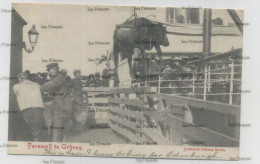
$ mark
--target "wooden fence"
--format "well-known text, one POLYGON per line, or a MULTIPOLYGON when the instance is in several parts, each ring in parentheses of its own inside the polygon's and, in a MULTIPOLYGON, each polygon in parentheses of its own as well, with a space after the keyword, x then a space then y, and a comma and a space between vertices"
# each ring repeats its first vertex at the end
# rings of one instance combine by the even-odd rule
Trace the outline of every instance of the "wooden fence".
POLYGON ((111 129, 127 141, 126 142, 137 144, 168 144, 181 145, 204 146, 225 146, 235 147, 239 145, 239 126, 236 126, 240 119, 240 106, 196 99, 192 98, 158 93, 153 88, 147 87, 133 87, 131 88, 100 88, 96 93, 93 88, 92 93, 88 91, 89 96, 98 96, 97 98, 93 97, 93 100, 90 100, 91 106, 96 107, 97 104, 104 100, 104 97, 100 97, 97 95, 106 95, 107 100, 104 107, 109 110, 108 117, 111 129))

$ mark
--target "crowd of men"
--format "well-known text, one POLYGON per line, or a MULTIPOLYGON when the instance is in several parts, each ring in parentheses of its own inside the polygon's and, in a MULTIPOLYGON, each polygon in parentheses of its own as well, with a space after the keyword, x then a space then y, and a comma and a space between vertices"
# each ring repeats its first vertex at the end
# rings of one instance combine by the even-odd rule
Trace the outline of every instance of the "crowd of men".
POLYGON ((176 57, 166 62, 161 65, 159 64, 159 60, 155 58, 152 59, 150 65, 151 66, 144 66, 146 65, 138 60, 135 61, 133 65, 133 75, 136 81, 136 82, 140 82, 144 81, 148 78, 151 81, 158 80, 160 75, 163 80, 175 80, 181 76, 177 74, 180 73, 190 73, 192 69, 191 67, 185 64, 184 63, 182 59, 176 57), (171 75, 175 73, 175 75, 173 76, 171 75))
MULTIPOLYGON (((84 87, 107 87, 111 87, 111 80, 115 80, 116 78, 114 69, 111 69, 109 63, 106 63, 106 67, 102 72, 102 77, 100 72, 97 72, 93 74, 92 73, 87 76, 85 76, 81 75, 81 71, 78 75, 75 76, 79 76, 78 79, 80 79, 83 84, 84 87)), ((30 71, 28 70, 24 71, 28 74, 28 78, 29 80, 37 83, 40 85, 41 85, 49 81, 48 77, 48 73, 44 72, 43 73, 39 72, 35 73, 30 73, 30 71)), ((65 69, 61 69, 60 72, 69 82, 70 84, 72 79, 67 73, 67 70, 65 69)), ((75 69, 74 73, 74 75, 76 70, 75 69)), ((79 71, 81 70, 77 70, 79 71)))
MULTIPOLYGON (((19 83, 13 86, 13 90, 17 98, 18 106, 23 118, 27 124, 35 141, 48 141, 59 142, 63 141, 64 132, 71 127, 73 127, 73 123, 75 123, 77 114, 82 112, 82 107, 87 106, 88 102, 83 100, 83 87, 114 87, 116 79, 115 71, 109 67, 109 63, 106 64, 106 67, 103 71, 100 77, 100 73, 90 74, 85 82, 83 79, 80 70, 73 70, 74 77, 72 80, 65 69, 59 69, 58 63, 51 63, 46 66, 47 68, 48 74, 37 73, 36 76, 32 76, 29 71, 22 72, 18 74, 19 83), (51 129, 46 130, 42 127, 47 127, 43 112, 46 107, 50 109, 51 113, 51 129), (47 74, 50 79, 47 79, 47 74)), ((150 76, 152 77, 154 71, 154 80, 157 81, 159 75, 163 75, 164 82, 161 83, 161 87, 165 87, 160 91, 163 93, 178 94, 186 91, 178 89, 178 87, 186 86, 190 85, 186 82, 182 81, 177 81, 186 78, 190 79, 190 77, 192 68, 188 67, 181 63, 181 60, 174 60, 173 65, 167 64, 162 71, 158 71, 159 67, 156 60, 152 62, 151 72, 150 76), (173 82, 169 82, 169 80, 173 80, 173 82), (175 89, 168 89, 172 87, 175 89)), ((222 92, 227 94, 229 91, 228 82, 223 81, 221 84, 217 83, 212 85, 212 93, 222 92)), ((133 73, 136 81, 142 81, 144 76, 142 64, 138 63, 133 66, 133 73)), ((213 98, 220 102, 224 102, 223 98, 224 96, 213 98)), ((238 103, 240 103, 240 99, 237 99, 238 103)), ((215 77, 216 79, 220 79, 220 77, 215 77)), ((225 75, 217 75, 221 77, 225 75)), ((236 88, 241 87, 237 85, 236 88)))
POLYGON ((81 74, 81 70, 74 70, 74 79, 67 75, 67 71, 64 69, 59 69, 58 63, 51 63, 46 66, 50 80, 47 79, 47 74, 37 73, 36 76, 32 76, 29 71, 22 72, 17 75, 19 82, 13 86, 13 90, 17 98, 19 109, 24 120, 27 124, 34 141, 43 141, 62 142, 66 131, 73 127, 77 113, 82 112, 82 106, 86 107, 88 103, 83 101, 83 85, 90 87, 108 87, 110 82, 113 77, 113 70, 109 68, 109 63, 103 71, 102 76, 102 81, 100 78, 100 73, 92 74, 88 77, 86 84, 82 84, 81 74), (46 120, 44 116, 44 111, 46 108, 50 109, 51 122, 49 126, 46 125, 46 120))
MULTIPOLYGON (((150 68, 145 66, 140 60, 135 60, 133 66, 133 74, 136 82, 151 81, 147 85, 156 87, 161 86, 160 92, 167 94, 175 94, 185 96, 190 96, 201 99, 203 97, 199 94, 203 94, 203 88, 204 82, 203 73, 201 73, 202 69, 198 70, 198 66, 192 65, 187 64, 187 60, 180 57, 172 57, 171 59, 165 60, 163 64, 163 69, 159 64, 159 60, 153 57, 150 64, 150 68), (195 87, 194 90, 198 94, 196 95, 192 94, 193 85, 195 87), (160 86, 159 83, 159 76, 160 78, 160 86)), ((227 72, 224 68, 230 67, 222 61, 220 60, 210 66, 212 71, 210 77, 211 81, 210 86, 211 89, 207 91, 207 94, 213 94, 207 97, 208 100, 220 102, 224 103, 228 103, 229 99, 229 95, 225 94, 230 92, 230 80, 227 79, 227 72), (223 69, 223 71, 215 72, 213 70, 223 69), (219 82, 214 82, 216 80, 219 82), (223 93, 223 95, 220 94, 223 93)), ((233 95, 233 104, 239 105, 241 101, 240 95, 236 94, 238 95, 233 95)), ((234 82, 233 88, 241 88, 241 84, 238 82, 234 82)), ((241 74, 235 72, 234 78, 241 78, 241 74)), ((235 71, 239 72, 238 70, 235 71)))

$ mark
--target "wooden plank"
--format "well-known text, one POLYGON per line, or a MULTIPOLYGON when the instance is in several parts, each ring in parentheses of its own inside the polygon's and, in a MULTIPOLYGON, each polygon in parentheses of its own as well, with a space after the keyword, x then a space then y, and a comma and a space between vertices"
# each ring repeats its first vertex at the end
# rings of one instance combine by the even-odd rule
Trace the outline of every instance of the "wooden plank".
POLYGON ((237 14, 235 10, 233 9, 227 9, 228 12, 231 17, 238 28, 241 33, 242 35, 243 33, 243 23, 240 18, 237 14))
POLYGON ((110 103, 125 104, 135 106, 141 107, 144 106, 144 102, 140 100, 131 99, 121 98, 108 98, 108 102, 110 103))
POLYGON ((90 104, 95 103, 108 103, 108 98, 89 98, 88 100, 90 104))
POLYGON ((243 54, 242 53, 242 49, 240 48, 238 49, 237 49, 227 52, 216 55, 212 55, 207 57, 201 58, 203 59, 193 60, 195 61, 186 62, 189 64, 200 64, 202 62, 209 62, 209 61, 221 59, 226 58, 231 56, 235 56, 243 54))
POLYGON ((106 91, 102 92, 84 92, 82 93, 87 93, 88 96, 93 96, 102 95, 107 96, 111 94, 112 93, 107 92, 109 91, 106 91))
POLYGON ((146 111, 150 112, 155 111, 157 110, 149 107, 148 108, 148 104, 145 103, 141 100, 130 99, 122 98, 110 98, 112 97, 108 98, 108 102, 110 103, 123 104, 129 105, 141 108, 142 111, 146 111))
POLYGON ((101 110, 109 112, 110 108, 109 106, 97 106, 93 107, 88 107, 91 109, 97 110, 101 110))
MULTIPOLYGON (((188 24, 178 23, 174 23, 168 24, 170 23, 165 23, 159 22, 167 26, 167 34, 179 35, 186 36, 202 36, 203 34, 203 26, 200 24, 188 24)), ((212 25, 212 29, 211 36, 241 36, 239 30, 237 30, 236 26, 226 26, 212 25)), ((154 22, 156 22, 155 20, 154 22)))
POLYGON ((173 142, 177 139, 178 140, 178 145, 183 143, 182 142, 182 138, 178 138, 182 136, 189 136, 189 138, 193 138, 194 141, 202 141, 208 146, 207 144, 217 146, 221 143, 220 142, 234 146, 237 146, 239 143, 238 138, 233 138, 222 134, 203 127, 199 127, 198 125, 192 124, 172 115, 166 115, 160 116, 159 112, 147 112, 144 114, 154 118, 157 122, 166 121, 166 124, 171 127, 176 128, 172 130, 174 134, 170 134, 179 139, 173 137, 173 142), (183 127, 182 125, 183 125, 194 126, 192 127, 183 127), (214 145, 215 142, 219 142, 218 144, 214 145), (175 126, 177 125, 181 125, 182 126, 177 127, 175 126))
POLYGON ((147 116, 154 118, 157 122, 163 121, 164 120, 161 115, 159 111, 153 110, 155 111, 143 111, 144 115, 147 116))
POLYGON ((150 88, 148 87, 134 87, 130 88, 112 88, 110 89, 110 93, 116 93, 127 94, 134 93, 138 92, 138 93, 147 91, 148 93, 150 90, 150 88))
POLYGON ((134 130, 135 132, 136 130, 136 123, 132 122, 122 118, 114 116, 115 115, 109 114, 109 116, 110 120, 111 120, 120 124, 126 127, 134 130))
POLYGON ((155 132, 153 128, 143 128, 143 130, 144 134, 150 138, 159 145, 172 145, 173 143, 165 138, 161 135, 156 132, 155 132))
POLYGON ((133 143, 135 144, 138 140, 137 136, 133 133, 129 131, 125 130, 121 128, 116 125, 110 125, 111 129, 113 130, 119 134, 123 136, 129 140, 133 143))
POLYGON ((179 123, 183 126, 181 127, 180 127, 176 130, 182 129, 183 134, 184 134, 189 137, 194 139, 197 141, 203 141, 204 143, 204 145, 211 146, 220 146, 219 144, 223 143, 227 146, 238 146, 239 144, 239 139, 236 139, 225 135, 206 128, 198 125, 193 124, 174 116, 170 115, 167 115, 165 116, 167 125, 172 126, 170 125, 176 123, 176 121, 181 122, 179 123))
POLYGON ((208 63, 209 64, 231 64, 231 61, 230 60, 224 61, 220 61, 216 60, 215 62, 215 60, 208 63))
POLYGON ((235 116, 237 120, 240 120, 240 106, 227 104, 221 103, 220 102, 206 101, 203 100, 186 97, 177 96, 164 94, 158 94, 154 95, 148 95, 154 97, 161 99, 165 99, 174 104, 175 103, 185 104, 191 106, 195 108, 207 110, 214 111, 219 113, 228 114, 235 116))
POLYGON ((101 87, 95 88, 83 87, 83 91, 90 92, 107 92, 111 89, 108 87, 101 87))
POLYGON ((143 113, 140 111, 133 111, 125 109, 122 109, 118 107, 110 107, 110 111, 115 113, 129 117, 130 117, 140 120, 144 120, 143 113))

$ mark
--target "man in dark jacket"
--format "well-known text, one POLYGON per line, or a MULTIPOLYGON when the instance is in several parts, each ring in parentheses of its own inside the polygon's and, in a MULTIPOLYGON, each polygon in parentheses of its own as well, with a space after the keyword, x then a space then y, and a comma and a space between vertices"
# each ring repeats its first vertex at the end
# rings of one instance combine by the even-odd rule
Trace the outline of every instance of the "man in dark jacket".
POLYGON ((81 81, 81 71, 79 70, 74 70, 74 74, 75 78, 71 80, 71 87, 73 88, 71 88, 73 100, 75 101, 75 103, 79 105, 83 103, 83 85, 81 81))
POLYGON ((109 87, 109 83, 112 75, 113 77, 114 74, 114 70, 110 68, 110 65, 108 61, 106 64, 106 68, 104 69, 102 73, 103 85, 105 87, 109 87))
POLYGON ((96 87, 102 87, 103 85, 103 83, 101 79, 100 78, 100 72, 96 72, 95 75, 95 79, 96 87))
POLYGON ((52 121, 50 129, 52 134, 51 135, 51 140, 54 142, 62 142, 65 128, 67 128, 65 124, 69 122, 71 118, 71 111, 72 109, 71 104, 71 100, 68 81, 67 80, 59 71, 59 68, 58 63, 51 63, 47 65, 47 70, 51 80, 43 85, 42 85, 40 89, 45 92, 49 92, 49 94, 53 97, 52 102, 50 106, 52 113, 52 117, 51 121, 52 121))

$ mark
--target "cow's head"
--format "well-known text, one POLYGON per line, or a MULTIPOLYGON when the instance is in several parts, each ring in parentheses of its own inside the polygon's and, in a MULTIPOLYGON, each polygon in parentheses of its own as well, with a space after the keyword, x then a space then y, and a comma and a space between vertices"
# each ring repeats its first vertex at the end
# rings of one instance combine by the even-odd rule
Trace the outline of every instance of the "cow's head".
POLYGON ((165 26, 164 26, 160 23, 159 22, 156 26, 157 28, 155 36, 156 34, 156 40, 158 43, 159 44, 165 46, 169 46, 169 42, 167 36, 167 31, 165 26))

